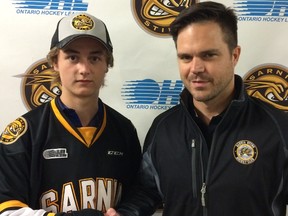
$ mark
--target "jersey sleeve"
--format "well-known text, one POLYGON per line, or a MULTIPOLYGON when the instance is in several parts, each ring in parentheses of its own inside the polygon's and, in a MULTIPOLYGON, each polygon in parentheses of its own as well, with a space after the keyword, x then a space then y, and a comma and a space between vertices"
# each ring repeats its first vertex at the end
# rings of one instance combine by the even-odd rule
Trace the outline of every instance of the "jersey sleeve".
POLYGON ((28 204, 31 200, 31 186, 29 181, 29 177, 32 173, 29 164, 30 157, 29 146, 30 141, 29 138, 29 133, 30 133, 26 119, 21 117, 11 123, 6 127, 1 135, 0 142, 0 180, 0 211, 1 215, 6 215, 5 212, 8 211, 20 209, 24 207, 28 207, 28 204))

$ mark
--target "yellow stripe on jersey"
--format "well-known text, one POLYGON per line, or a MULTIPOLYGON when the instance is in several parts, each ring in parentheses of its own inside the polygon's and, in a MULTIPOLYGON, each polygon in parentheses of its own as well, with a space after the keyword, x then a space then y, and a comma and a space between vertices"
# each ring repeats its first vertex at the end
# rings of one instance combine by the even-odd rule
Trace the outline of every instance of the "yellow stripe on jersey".
POLYGON ((104 130, 106 126, 106 121, 107 123, 106 118, 106 108, 103 104, 103 120, 101 126, 101 127, 98 132, 97 134, 91 143, 91 144, 95 142, 96 142, 96 141, 100 136, 104 130))
POLYGON ((83 139, 71 126, 65 119, 57 108, 55 99, 54 98, 51 102, 52 109, 57 118, 66 129, 68 131, 75 137, 79 140, 84 144, 87 146, 86 142, 83 139))
POLYGON ((0 204, 0 212, 1 212, 6 209, 11 208, 17 208, 28 207, 28 205, 21 202, 17 200, 11 200, 4 202, 0 204))
POLYGON ((106 126, 106 109, 104 105, 103 107, 103 120, 101 126, 101 127, 98 132, 97 127, 79 127, 78 130, 79 130, 81 134, 84 138, 87 144, 85 145, 88 147, 90 147, 100 136, 104 130, 106 126), (95 138, 92 140, 93 136, 95 138), (95 137, 95 133, 97 133, 96 135, 95 137))
POLYGON ((53 111, 56 116, 56 117, 66 129, 68 131, 75 137, 82 142, 85 146, 90 147, 100 136, 104 130, 106 126, 107 121, 106 118, 106 108, 103 104, 103 118, 101 126, 98 131, 96 128, 90 129, 93 127, 83 127, 83 129, 79 129, 78 127, 78 130, 81 134, 84 137, 82 138, 65 119, 60 112, 56 105, 56 101, 54 98, 51 102, 51 106, 53 111), (89 129, 86 128, 91 128, 89 129), (93 141, 92 139, 93 137, 93 141))

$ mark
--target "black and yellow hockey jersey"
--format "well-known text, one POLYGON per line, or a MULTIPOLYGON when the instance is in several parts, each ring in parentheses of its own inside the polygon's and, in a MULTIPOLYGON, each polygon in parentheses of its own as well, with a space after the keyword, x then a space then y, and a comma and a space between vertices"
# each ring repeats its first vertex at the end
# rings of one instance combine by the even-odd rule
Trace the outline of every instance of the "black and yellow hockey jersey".
POLYGON ((75 128, 54 100, 39 107, 23 115, 7 126, 1 136, 0 145, 0 213, 10 210, 15 210, 27 206, 33 209, 43 209, 49 212, 62 212, 75 211, 87 208, 91 208, 104 211, 110 207, 114 207, 117 203, 127 192, 135 177, 141 158, 141 149, 136 130, 130 120, 102 102, 103 118, 98 127, 87 127, 75 128))

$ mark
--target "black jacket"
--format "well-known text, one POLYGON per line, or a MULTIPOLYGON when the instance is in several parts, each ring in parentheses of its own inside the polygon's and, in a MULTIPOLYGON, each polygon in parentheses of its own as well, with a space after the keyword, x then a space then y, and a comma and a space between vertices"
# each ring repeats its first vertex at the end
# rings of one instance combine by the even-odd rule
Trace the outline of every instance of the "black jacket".
POLYGON ((159 115, 154 121, 145 139, 145 145, 146 151, 143 156, 142 167, 139 174, 139 184, 136 192, 132 194, 130 199, 118 206, 118 212, 126 216, 144 216, 151 215, 163 200, 164 205, 163 216, 285 216, 287 199, 288 118, 287 114, 268 105, 257 99, 248 96, 240 77, 236 75, 236 89, 238 97, 231 102, 215 130, 212 140, 211 148, 209 153, 204 136, 187 109, 188 101, 193 99, 185 88, 181 94, 181 103, 169 110, 159 115))

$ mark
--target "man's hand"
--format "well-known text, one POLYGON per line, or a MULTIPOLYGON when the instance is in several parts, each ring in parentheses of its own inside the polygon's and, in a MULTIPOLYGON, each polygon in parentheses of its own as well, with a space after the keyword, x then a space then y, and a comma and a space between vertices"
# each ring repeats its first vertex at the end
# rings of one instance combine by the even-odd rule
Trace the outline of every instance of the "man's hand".
POLYGON ((110 207, 104 215, 105 216, 120 216, 116 211, 115 209, 111 208, 110 207))

